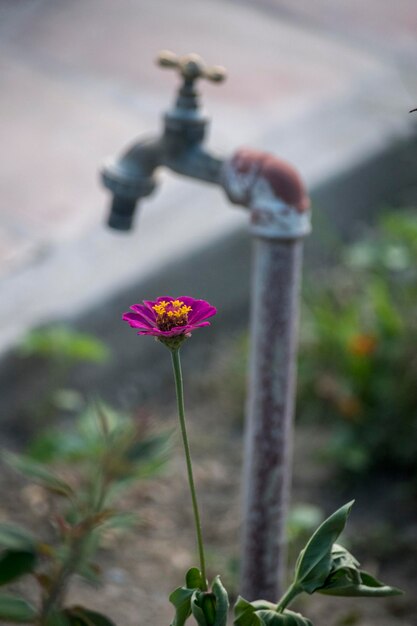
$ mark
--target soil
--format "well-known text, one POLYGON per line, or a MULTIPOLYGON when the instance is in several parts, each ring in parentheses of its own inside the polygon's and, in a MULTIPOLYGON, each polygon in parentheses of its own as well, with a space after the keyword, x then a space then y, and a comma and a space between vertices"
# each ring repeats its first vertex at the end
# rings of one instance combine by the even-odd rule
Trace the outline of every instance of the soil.
MULTIPOLYGON (((343 599, 320 596, 305 597, 294 606, 319 626, 412 626, 417 624, 417 585, 416 581, 417 533, 416 502, 404 481, 378 477, 354 488, 341 485, 335 478, 334 468, 322 464, 317 458, 328 437, 321 427, 296 425, 294 457, 293 503, 317 504, 327 514, 357 494, 357 499, 345 543, 362 562, 363 567, 387 583, 405 590, 405 596, 383 599, 343 599)), ((122 535, 110 535, 98 558, 103 575, 103 586, 97 590, 77 579, 71 587, 68 603, 83 604, 110 616, 118 626, 166 626, 171 623, 173 612, 167 598, 171 591, 182 584, 185 571, 196 562, 190 504, 181 447, 178 438, 168 469, 163 476, 139 485, 124 502, 124 506, 140 512, 140 522, 137 528, 122 535)), ((226 374, 222 363, 214 359, 207 367, 204 387, 197 380, 186 381, 189 431, 203 521, 203 533, 207 544, 208 572, 210 577, 220 573, 233 601, 237 595, 240 512, 240 481, 242 454, 242 419, 239 411, 231 410, 230 398, 217 391, 226 374)), ((6 468, 0 479, 0 518, 45 531, 50 503, 39 487, 30 486, 6 468)), ((175 404, 152 406, 153 420, 170 428, 176 425, 175 404)), ((31 587, 23 583, 25 593, 32 594, 31 587)))

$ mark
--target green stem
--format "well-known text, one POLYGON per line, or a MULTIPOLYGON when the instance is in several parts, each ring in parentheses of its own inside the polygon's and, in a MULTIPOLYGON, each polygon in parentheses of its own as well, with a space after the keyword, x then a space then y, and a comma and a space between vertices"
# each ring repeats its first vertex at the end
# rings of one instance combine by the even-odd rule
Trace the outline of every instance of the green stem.
POLYGON ((276 609, 277 612, 282 613, 287 606, 293 601, 296 596, 300 594, 302 590, 295 584, 293 582, 281 598, 278 603, 276 609))
POLYGON ((61 608, 63 602, 72 576, 76 573, 78 565, 83 557, 84 548, 88 541, 95 526, 94 519, 102 510, 106 495, 107 481, 105 476, 104 461, 101 465, 99 477, 99 484, 97 492, 97 497, 93 489, 91 508, 83 521, 80 525, 77 535, 70 540, 69 553, 67 559, 61 565, 56 573, 52 584, 47 595, 42 604, 39 620, 39 626, 47 626, 52 612, 61 608))
POLYGON ((61 607, 68 585, 69 580, 75 572, 82 555, 83 547, 89 533, 89 531, 72 541, 69 555, 67 561, 61 566, 49 591, 48 595, 44 599, 40 614, 39 622, 40 626, 46 626, 51 612, 61 607))
POLYGON ((191 456, 186 427, 184 408, 184 402, 183 383, 179 349, 171 351, 173 369, 174 373, 179 418, 187 468, 188 479, 192 502, 195 526, 198 548, 200 563, 200 568, 204 587, 203 591, 207 590, 205 567, 205 560, 201 524, 194 481, 191 456))

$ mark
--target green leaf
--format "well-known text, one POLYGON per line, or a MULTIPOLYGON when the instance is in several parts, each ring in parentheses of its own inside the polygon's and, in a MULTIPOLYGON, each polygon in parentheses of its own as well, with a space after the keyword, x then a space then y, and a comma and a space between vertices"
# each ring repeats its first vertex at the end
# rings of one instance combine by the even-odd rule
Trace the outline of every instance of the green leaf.
MULTIPOLYGON (((203 591, 196 589, 191 598, 191 611, 199 626, 226 626, 228 615, 229 604, 227 591, 222 584, 219 576, 216 576, 212 583, 210 591, 203 591)), ((198 582, 197 577, 194 582, 198 582)), ((201 575, 199 571, 201 581, 201 575)))
POLYGON ((297 587, 310 594, 323 585, 331 570, 332 566, 332 547, 344 528, 353 503, 353 501, 343 506, 323 522, 312 536, 305 547, 300 554, 297 562, 294 583, 297 587))
POLYGON ((346 597, 385 597, 389 596, 402 595, 402 591, 396 588, 386 585, 378 580, 368 573, 362 570, 356 570, 355 575, 352 575, 352 571, 348 568, 338 568, 336 571, 331 573, 322 588, 316 590, 321 594, 346 597))
POLYGON ((43 432, 32 441, 27 451, 27 455, 34 461, 47 464, 57 460, 68 462, 69 461, 76 461, 85 457, 88 452, 92 454, 92 447, 89 441, 78 433, 66 430, 49 428, 46 432, 43 432))
POLYGON ((71 626, 115 626, 114 622, 107 617, 102 614, 85 608, 80 606, 75 606, 65 610, 65 613, 68 617, 70 621, 71 626))
POLYGON ((37 543, 35 538, 27 531, 13 524, 5 523, 0 523, 0 549, 3 548, 12 550, 35 551, 37 543))
MULTIPOLYGON (((77 616, 72 616, 70 615, 66 617, 68 626, 86 626, 86 622, 82 619, 77 616)), ((49 625, 48 623, 48 626, 56 626, 53 622, 49 625)))
POLYGON ((37 556, 32 552, 5 550, 0 556, 0 585, 5 585, 20 577, 33 571, 37 561, 37 556))
MULTIPOLYGON (((250 603, 240 596, 239 596, 235 604, 234 609, 234 623, 238 626, 262 626, 263 622, 256 612, 256 607, 250 603)), ((266 609, 269 606, 265 605, 266 609)))
POLYGON ((171 444, 171 438, 169 433, 165 432, 153 435, 149 435, 147 438, 140 441, 135 441, 127 451, 126 455, 129 460, 137 462, 142 462, 151 460, 162 455, 166 455, 170 448, 171 444))
POLYGON ((192 613, 196 621, 199 626, 212 626, 214 619, 214 607, 213 598, 209 592, 203 592, 197 589, 195 589, 192 595, 190 604, 192 613), (206 611, 208 615, 206 618, 206 611), (205 609, 203 608, 205 603, 205 609))
POLYGON ((115 512, 111 509, 106 509, 102 512, 101 519, 98 515, 95 521, 96 527, 102 530, 117 529, 130 529, 137 525, 140 520, 139 514, 132 512, 115 512))
POLYGON ((283 613, 277 613, 276 611, 266 610, 257 611, 257 614, 260 618, 263 625, 268 626, 312 626, 312 622, 300 614, 286 609, 283 613))
POLYGON ((332 563, 330 576, 333 578, 347 578, 354 583, 360 583, 359 568, 360 564, 350 552, 342 546, 334 544, 332 548, 331 558, 332 556, 332 563))
POLYGON ((86 562, 82 561, 78 566, 76 571, 85 581, 96 587, 102 586, 101 571, 99 566, 94 563, 90 562, 86 562))
POLYGON ((204 585, 204 582, 202 578, 202 575, 199 569, 194 566, 187 571, 186 576, 186 587, 190 589, 203 589, 204 585))
MULTIPOLYGON (((63 611, 52 610, 48 615, 45 626, 77 626, 70 622, 70 620, 63 611)), ((80 625, 83 626, 85 625, 80 625)))
POLYGON ((174 605, 176 612, 171 626, 183 626, 192 613, 191 605, 194 594, 199 591, 205 586, 200 570, 195 567, 188 569, 186 576, 186 586, 177 588, 169 597, 169 601, 174 605))
POLYGON ((227 619, 227 613, 228 605, 227 594, 222 586, 223 591, 220 591, 217 585, 217 595, 211 591, 205 591, 195 590, 191 599, 191 610, 193 615, 199 626, 225 626, 227 619), (220 600, 220 605, 218 602, 218 597, 220 600))
POLYGON ((249 604, 257 611, 264 610, 270 610, 275 611, 277 608, 277 604, 264 600, 256 600, 249 604))
POLYGON ((312 626, 311 622, 300 614, 286 609, 283 613, 278 613, 276 609, 276 605, 265 601, 255 601, 250 603, 239 596, 234 608, 234 615, 235 613, 234 624, 241 626, 312 626))
POLYGON ((175 591, 171 593, 169 597, 169 601, 174 605, 176 612, 173 620, 171 626, 183 626, 188 618, 191 614, 191 599, 193 594, 195 590, 183 587, 178 587, 175 591))
POLYGON ((22 598, 8 594, 0 594, 0 619, 15 623, 32 623, 37 616, 36 609, 22 598))
POLYGON ((215 597, 215 615, 214 626, 226 626, 228 617, 229 603, 228 594, 221 581, 219 576, 216 576, 211 586, 212 591, 215 597))
POLYGON ((38 483, 50 491, 64 496, 71 497, 74 495, 71 486, 63 480, 52 473, 42 465, 24 456, 5 452, 3 452, 2 455, 5 461, 14 469, 25 476, 38 483))
POLYGON ((342 597, 386 597, 400 595, 404 593, 399 589, 381 584, 377 586, 368 584, 351 585, 347 584, 343 586, 342 584, 337 584, 333 587, 325 587, 316 591, 325 595, 330 595, 342 597))
POLYGON ((400 589, 386 585, 372 576, 372 575, 365 571, 361 570, 360 573, 362 585, 361 586, 361 596, 373 597, 386 596, 403 595, 404 592, 400 589))
POLYGON ((321 593, 328 595, 352 597, 378 597, 400 595, 402 592, 398 589, 387 586, 376 579, 366 572, 360 570, 360 564, 350 552, 342 546, 334 544, 332 550, 332 562, 330 574, 326 579, 321 587, 315 590, 321 593))

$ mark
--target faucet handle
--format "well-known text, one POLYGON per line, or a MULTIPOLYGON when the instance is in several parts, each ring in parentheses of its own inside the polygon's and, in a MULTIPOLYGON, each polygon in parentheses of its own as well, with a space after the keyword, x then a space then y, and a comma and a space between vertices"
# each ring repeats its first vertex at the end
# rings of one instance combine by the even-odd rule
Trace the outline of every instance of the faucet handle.
POLYGON ((204 78, 213 82, 221 82, 225 80, 227 74, 225 68, 221 66, 207 66, 201 57, 195 53, 191 53, 183 56, 179 56, 168 50, 163 50, 158 54, 157 61, 158 65, 165 68, 171 68, 176 69, 186 82, 193 82, 199 78, 204 78))

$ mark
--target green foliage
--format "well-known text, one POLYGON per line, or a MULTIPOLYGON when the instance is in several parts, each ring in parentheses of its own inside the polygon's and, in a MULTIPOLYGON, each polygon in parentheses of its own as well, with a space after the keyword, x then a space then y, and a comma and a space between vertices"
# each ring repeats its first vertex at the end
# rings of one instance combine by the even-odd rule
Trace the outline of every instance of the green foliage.
POLYGON ((191 598, 194 592, 194 588, 180 587, 170 594, 169 600, 175 608, 175 615, 173 620, 171 626, 183 626, 191 614, 191 598))
POLYGON ((21 577, 34 571, 37 561, 37 557, 36 553, 29 551, 22 551, 6 550, 0 553, 0 586, 7 584, 21 577))
POLYGON ((107 617, 99 613, 92 611, 80 606, 76 606, 65 610, 64 614, 69 626, 115 626, 113 622, 107 617))
POLYGON ((373 597, 382 597, 398 595, 403 592, 382 583, 366 572, 360 570, 360 563, 345 548, 335 543, 345 527, 353 502, 350 502, 340 508, 326 519, 313 534, 300 554, 296 564, 293 582, 273 610, 281 612, 302 592, 310 594, 318 592, 328 595, 342 596, 373 597))
POLYGON ((312 626, 312 622, 300 614, 286 609, 282 612, 277 612, 277 606, 271 603, 264 601, 255 601, 250 603, 239 596, 234 608, 234 623, 237 626, 312 626))
POLYGON ((169 596, 169 600, 175 606, 175 615, 173 620, 171 626, 183 626, 192 614, 199 626, 226 626, 229 606, 228 595, 218 576, 212 581, 211 590, 207 590, 200 571, 196 568, 191 568, 186 575, 186 585, 178 588, 169 596))
MULTIPOLYGON (((143 423, 99 403, 90 405, 79 417, 72 429, 50 428, 33 441, 28 451, 28 458, 19 457, 21 465, 33 465, 41 474, 40 467, 47 475, 49 464, 57 466, 76 463, 86 474, 94 474, 98 463, 105 467, 106 481, 112 481, 112 488, 109 493, 109 500, 138 478, 148 478, 155 475, 164 467, 170 451, 170 435, 166 431, 158 433, 146 433, 143 423)), ((39 477, 32 473, 32 477, 35 481, 39 477)), ((56 478, 58 485, 63 479, 56 478)), ((25 474, 31 476, 30 471, 25 474)))
POLYGON ((227 592, 222 584, 219 576, 216 576, 211 585, 211 592, 196 590, 191 599, 191 610, 194 617, 199 626, 226 626, 227 622, 229 604, 227 592))
POLYGON ((13 524, 5 523, 0 523, 0 549, 7 549, 21 551, 31 551, 36 550, 37 541, 36 540, 31 533, 13 524))
POLYGON ((87 609, 81 606, 75 606, 61 610, 55 610, 51 612, 45 623, 45 626, 115 626, 114 622, 100 613, 87 609))
POLYGON ((96 403, 80 416, 75 427, 68 431, 51 429, 35 441, 29 455, 20 455, 3 452, 2 457, 12 468, 42 487, 53 496, 59 496, 59 512, 55 519, 58 535, 53 543, 48 544, 13 524, 0 523, 0 585, 5 585, 31 573, 40 586, 40 595, 43 599, 39 607, 34 608, 22 599, 7 595, 0 596, 0 618, 23 623, 34 621, 42 626, 115 626, 107 617, 83 607, 62 607, 59 599, 70 583, 73 575, 77 573, 90 583, 99 583, 99 571, 94 561, 103 533, 116 528, 129 528, 137 519, 133 511, 123 511, 118 508, 118 496, 135 480, 152 476, 163 467, 168 457, 170 436, 166 433, 148 433, 142 421, 119 413, 102 404, 96 403))
POLYGON ((374 467, 390 467, 416 472, 417 466, 415 443, 417 436, 417 395, 414 390, 417 377, 417 363, 414 346, 417 341, 417 214, 396 212, 383 217, 375 234, 345 248, 341 255, 341 264, 306 286, 299 363, 299 414, 306 419, 320 419, 331 430, 332 436, 328 452, 342 468, 351 472, 363 473, 374 467))
POLYGON ((323 594, 330 595, 353 597, 384 597, 388 596, 401 595, 401 591, 395 588, 385 585, 368 573, 359 569, 360 564, 346 549, 334 543, 332 550, 331 561, 332 563, 331 570, 323 586, 318 591, 323 594))
POLYGON ((61 411, 77 414, 86 406, 83 396, 78 390, 67 387, 68 376, 73 368, 78 365, 87 364, 96 366, 105 363, 109 358, 109 350, 101 341, 92 335, 79 332, 68 326, 60 325, 55 325, 30 331, 21 342, 17 351, 21 358, 29 358, 36 357, 44 362, 40 365, 44 370, 44 389, 42 393, 35 401, 30 404, 28 420, 40 422, 44 424, 50 423, 57 413, 61 411))
POLYGON ((324 584, 332 569, 332 547, 344 528, 353 503, 354 502, 350 502, 339 509, 322 523, 312 536, 305 547, 302 551, 297 562, 294 580, 296 587, 308 593, 312 593, 324 584))
POLYGON ((28 333, 21 343, 19 350, 22 356, 38 356, 54 360, 67 362, 71 364, 85 362, 102 363, 108 359, 109 353, 107 347, 100 341, 90 334, 78 332, 66 326, 58 325, 35 330, 28 333))
MULTIPOLYGON (((234 607, 234 625, 239 626, 312 626, 311 621, 302 615, 287 608, 296 597, 304 592, 311 595, 316 592, 339 596, 380 597, 399 595, 401 591, 383 584, 366 572, 360 570, 360 564, 348 551, 336 542, 345 527, 353 502, 349 502, 325 519, 310 538, 297 559, 293 581, 277 604, 262 600, 250 602, 239 596, 234 607)), ((192 568, 186 574, 186 585, 177 589, 171 594, 170 599, 176 610, 175 616, 171 626, 183 626, 192 614, 199 626, 227 626, 228 595, 217 576, 212 583, 211 590, 207 590, 200 572, 197 568, 192 568)))
POLYGON ((249 602, 241 597, 238 598, 234 608, 234 625, 239 626, 312 626, 311 621, 299 614, 291 611, 287 608, 296 597, 304 592, 310 594, 318 592, 330 595, 374 597, 397 595, 400 591, 385 585, 359 569, 359 563, 346 549, 335 543, 344 528, 353 503, 350 502, 340 508, 326 519, 313 534, 300 554, 297 561, 293 581, 277 604, 261 600, 249 602))
POLYGON ((74 494, 71 486, 46 466, 36 462, 25 456, 3 452, 2 457, 11 467, 26 477, 39 484, 49 491, 58 495, 70 497, 74 494))
POLYGON ((7 620, 8 622, 19 623, 33 623, 37 616, 37 613, 35 608, 23 598, 9 594, 0 594, 0 619, 7 620))
POLYGON ((7 584, 27 574, 33 572, 38 561, 39 551, 38 543, 34 537, 25 530, 15 525, 4 523, 0 523, 0 586, 7 584))

